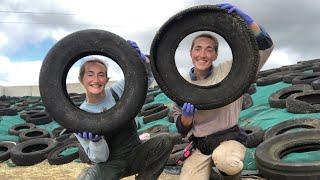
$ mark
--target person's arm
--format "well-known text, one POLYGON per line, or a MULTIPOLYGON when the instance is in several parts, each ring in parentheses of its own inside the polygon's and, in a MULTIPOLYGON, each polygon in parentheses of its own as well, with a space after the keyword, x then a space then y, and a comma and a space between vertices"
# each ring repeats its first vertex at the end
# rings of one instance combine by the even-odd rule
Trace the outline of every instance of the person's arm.
POLYGON ((83 148, 88 157, 92 162, 97 163, 106 162, 109 156, 109 149, 105 139, 103 137, 97 138, 98 137, 91 138, 87 137, 87 135, 84 136, 84 133, 77 133, 79 134, 74 133, 79 142, 83 148))
POLYGON ((188 103, 184 103, 183 107, 181 108, 174 104, 173 109, 173 115, 176 125, 178 132, 185 137, 190 130, 192 126, 193 120, 194 115, 197 110, 192 104, 188 103))
POLYGON ((234 12, 236 13, 243 19, 254 34, 259 48, 259 53, 260 57, 259 62, 259 70, 260 70, 267 60, 271 53, 274 47, 273 44, 272 40, 268 33, 259 25, 247 14, 234 5, 227 3, 217 4, 219 8, 227 10, 229 14, 230 13, 234 12))

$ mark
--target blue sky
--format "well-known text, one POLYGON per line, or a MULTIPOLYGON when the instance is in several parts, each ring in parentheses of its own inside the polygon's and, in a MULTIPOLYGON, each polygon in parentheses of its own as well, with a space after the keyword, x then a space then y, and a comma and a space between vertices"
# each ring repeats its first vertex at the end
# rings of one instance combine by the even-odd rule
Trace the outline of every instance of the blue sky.
MULTIPOLYGON (((145 0, 135 1, 116 0, 102 1, 72 0, 68 1, 62 0, 2 0, 0 6, 0 86, 29 85, 38 84, 38 77, 42 61, 50 48, 59 40, 68 34, 83 29, 95 28, 110 31, 124 38, 136 41, 143 52, 148 53, 153 39, 157 31, 170 17, 184 9, 197 5, 219 3, 224 1, 194 0, 184 0, 174 1, 170 0, 156 1, 145 0)), ((274 51, 263 69, 267 69, 296 63, 298 61, 320 58, 319 41, 320 24, 315 21, 320 18, 320 13, 318 9, 320 1, 307 0, 303 1, 297 0, 261 0, 257 1, 247 0, 235 1, 237 0, 228 1, 238 6, 266 29, 273 39, 275 46, 274 51)), ((179 50, 177 64, 187 70, 192 64, 181 61, 187 58, 188 52, 187 48, 179 50)), ((77 82, 77 69, 76 67, 69 72, 68 82, 77 82)), ((222 43, 219 58, 229 58, 228 51, 222 50, 229 48, 222 43)), ((112 77, 117 78, 120 70, 116 68, 112 72, 112 77)))
POLYGON ((35 43, 31 42, 29 42, 25 44, 21 47, 17 49, 9 49, 1 55, 6 56, 11 58, 12 62, 17 62, 22 61, 20 62, 29 61, 35 61, 44 59, 47 53, 50 49, 56 42, 54 39, 51 39, 47 38, 49 39, 44 39, 40 42, 35 43))

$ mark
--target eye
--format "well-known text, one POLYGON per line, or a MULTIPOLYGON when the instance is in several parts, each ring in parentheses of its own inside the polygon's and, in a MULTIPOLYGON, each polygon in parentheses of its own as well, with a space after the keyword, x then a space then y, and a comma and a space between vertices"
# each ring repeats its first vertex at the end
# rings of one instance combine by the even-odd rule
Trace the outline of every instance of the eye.
POLYGON ((103 73, 99 73, 98 76, 101 77, 105 77, 105 74, 103 73))

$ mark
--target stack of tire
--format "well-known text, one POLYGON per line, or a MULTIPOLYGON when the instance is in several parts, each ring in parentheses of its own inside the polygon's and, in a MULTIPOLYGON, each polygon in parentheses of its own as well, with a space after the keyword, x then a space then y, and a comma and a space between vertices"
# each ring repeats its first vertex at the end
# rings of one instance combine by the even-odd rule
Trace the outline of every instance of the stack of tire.
POLYGON ((147 104, 142 107, 139 114, 141 116, 143 116, 143 120, 144 124, 146 124, 163 118, 167 116, 169 112, 169 108, 162 103, 152 103, 148 104, 147 104))
POLYGON ((265 132, 264 141, 256 148, 255 157, 257 167, 263 176, 268 179, 280 180, 287 179, 293 180, 308 179, 320 179, 320 160, 297 162, 289 162, 282 159, 286 156, 291 153, 307 152, 310 151, 319 150, 320 134, 320 119, 298 118, 300 119, 289 119, 272 127, 265 132), (302 131, 301 128, 305 128, 302 131), (293 131, 295 130, 301 130, 299 131, 293 131))

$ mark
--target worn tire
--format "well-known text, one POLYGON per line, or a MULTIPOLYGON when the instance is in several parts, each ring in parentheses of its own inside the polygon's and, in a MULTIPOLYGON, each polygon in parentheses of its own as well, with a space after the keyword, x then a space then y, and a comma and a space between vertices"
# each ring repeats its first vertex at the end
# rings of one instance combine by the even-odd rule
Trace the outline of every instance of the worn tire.
POLYGON ((256 93, 256 86, 253 82, 253 85, 252 83, 247 91, 248 94, 252 95, 252 94, 256 93))
POLYGON ((315 129, 320 129, 320 121, 319 119, 303 118, 299 118, 295 119, 290 119, 275 125, 268 129, 266 131, 263 139, 265 140, 281 134, 285 133, 286 131, 298 128, 315 129))
POLYGON ((289 84, 292 84, 292 81, 295 77, 305 75, 305 73, 300 71, 295 71, 297 72, 292 72, 288 74, 283 76, 282 81, 289 84))
POLYGON ((289 96, 293 94, 302 92, 308 90, 312 90, 312 87, 309 85, 305 84, 301 84, 299 85, 295 85, 284 88, 279 90, 275 92, 269 96, 268 101, 270 105, 270 107, 275 108, 285 108, 286 106, 286 100, 289 96))
POLYGON ((44 138, 49 138, 50 136, 49 132, 47 130, 38 128, 34 128, 30 129, 23 131, 20 133, 19 134, 20 142, 26 141, 31 139, 44 138))
POLYGON ((264 86, 277 83, 282 81, 282 77, 284 76, 280 75, 275 75, 273 76, 269 75, 271 76, 262 77, 258 79, 257 80, 256 82, 257 86, 264 86))
POLYGON ((313 81, 312 80, 311 86, 312 86, 314 90, 320 90, 320 79, 318 79, 313 81))
POLYGON ((154 113, 160 111, 158 110, 163 109, 164 105, 163 103, 156 103, 154 104, 148 104, 143 106, 140 112, 140 115, 143 116, 147 116, 154 113))
POLYGON ((286 103, 287 111, 293 113, 299 114, 300 113, 315 113, 320 112, 320 108, 318 104, 320 104, 320 90, 309 90, 311 91, 306 91, 299 93, 293 94, 286 99, 286 103))
POLYGON ((185 102, 189 102, 195 105, 199 109, 211 109, 224 106, 238 99, 250 86, 255 80, 258 68, 259 56, 257 42, 252 32, 241 18, 234 13, 229 14, 224 10, 212 5, 204 5, 190 8, 183 11, 175 15, 166 22, 159 30, 154 38, 150 49, 151 59, 151 66, 153 74, 158 84, 163 92, 180 106, 185 102), (233 57, 233 62, 231 70, 225 79, 219 83, 211 86, 197 86, 186 81, 180 74, 175 64, 175 52, 181 40, 188 35, 194 32, 203 30, 215 32, 224 37, 228 43, 232 51, 233 57))
POLYGON ((256 147, 263 141, 264 133, 265 133, 260 127, 256 126, 242 126, 244 127, 240 127, 247 133, 247 138, 245 144, 246 147, 248 148, 252 148, 256 147))
POLYGON ((306 130, 308 131, 293 132, 280 135, 269 139, 260 144, 256 149, 255 156, 256 163, 257 167, 263 176, 268 179, 281 180, 299 180, 303 179, 308 180, 313 180, 320 179, 320 161, 318 160, 311 162, 300 162, 290 163, 282 161, 281 158, 286 155, 293 152, 300 152, 317 149, 319 148, 320 134, 320 130, 306 130))
POLYGON ((5 161, 9 159, 10 158, 10 154, 11 150, 16 144, 15 142, 7 141, 3 141, 1 142, 0 143, 0 163, 5 161))
POLYGON ((250 108, 252 105, 253 107, 253 101, 251 95, 247 93, 246 92, 243 96, 242 105, 242 109, 240 110, 244 110, 250 108))
POLYGON ((42 112, 36 113, 31 115, 27 115, 26 118, 26 122, 35 124, 36 125, 42 125, 46 124, 51 123, 53 119, 52 118, 48 112, 44 111, 42 112))
POLYGON ((166 106, 165 106, 161 109, 159 109, 159 111, 149 115, 143 117, 143 122, 146 123, 144 124, 149 123, 153 121, 161 119, 167 116, 169 112, 169 108, 166 106))
POLYGON ((317 73, 308 74, 304 75, 295 77, 292 81, 292 84, 311 84, 311 82, 315 80, 320 79, 320 74, 319 72, 317 73))
POLYGON ((49 153, 47 158, 49 163, 49 164, 54 165, 58 165, 65 164, 71 162, 79 157, 79 150, 71 154, 65 156, 61 155, 60 154, 60 153, 69 148, 73 148, 74 147, 79 148, 79 146, 81 146, 79 142, 75 139, 74 141, 66 141, 61 144, 55 148, 49 153))
POLYGON ((32 123, 20 123, 22 124, 17 124, 13 126, 8 130, 8 134, 13 135, 19 135, 19 133, 21 133, 23 131, 31 129, 36 127, 36 125, 32 123))
POLYGON ((58 123, 74 132, 78 132, 89 131, 98 134, 114 134, 122 127, 129 123, 127 121, 132 121, 141 108, 145 99, 147 91, 147 78, 145 69, 136 51, 122 38, 113 33, 102 30, 89 29, 75 32, 65 37, 59 41, 50 49, 43 62, 40 72, 39 87, 42 100, 47 110, 58 123), (94 114, 80 110, 71 102, 66 89, 66 80, 67 74, 73 64, 81 58, 89 55, 102 55, 108 57, 116 62, 121 68, 124 74, 125 84, 123 95, 113 108, 105 112, 94 114))
POLYGON ((10 155, 11 159, 13 163, 19 166, 28 166, 33 165, 39 163, 47 158, 48 153, 54 148, 57 146, 57 142, 53 139, 49 138, 36 138, 38 139, 34 139, 23 142, 18 144, 11 150, 10 155))
POLYGON ((20 118, 26 120, 27 116, 29 116, 37 113, 44 112, 40 110, 28 110, 22 113, 20 113, 20 118))

